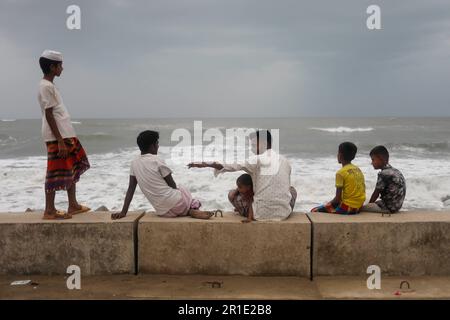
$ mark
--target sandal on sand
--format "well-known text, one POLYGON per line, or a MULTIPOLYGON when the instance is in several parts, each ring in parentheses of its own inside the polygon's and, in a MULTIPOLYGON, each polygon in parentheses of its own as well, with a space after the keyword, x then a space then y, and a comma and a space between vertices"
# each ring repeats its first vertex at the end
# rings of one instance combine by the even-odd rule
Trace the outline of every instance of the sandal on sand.
POLYGON ((72 215, 74 215, 90 211, 91 209, 85 206, 81 205, 81 208, 80 209, 70 213, 72 215))
POLYGON ((69 214, 64 212, 64 211, 57 210, 54 214, 44 214, 43 219, 46 220, 60 220, 71 219, 72 217, 73 216, 69 214))

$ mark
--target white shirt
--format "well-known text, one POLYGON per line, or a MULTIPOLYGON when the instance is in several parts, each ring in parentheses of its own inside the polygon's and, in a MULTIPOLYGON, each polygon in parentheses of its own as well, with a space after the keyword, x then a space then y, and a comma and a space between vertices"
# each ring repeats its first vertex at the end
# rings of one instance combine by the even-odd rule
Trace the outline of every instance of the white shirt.
POLYGON ((69 138, 76 137, 75 131, 72 125, 70 116, 67 111, 62 100, 62 98, 59 92, 53 83, 45 79, 42 79, 39 84, 38 100, 41 108, 43 118, 42 123, 42 134, 44 141, 55 141, 56 139, 47 121, 45 114, 45 110, 49 108, 53 108, 53 115, 62 138, 69 138))
POLYGON ((155 209, 157 215, 162 215, 166 213, 171 209, 176 206, 178 202, 182 199, 181 190, 171 188, 163 178, 172 173, 172 169, 168 168, 164 161, 156 155, 150 154, 144 154, 146 155, 141 155, 134 159, 131 164, 130 175, 136 177, 139 186, 143 193, 155 209))
POLYGON ((219 173, 243 170, 252 176, 254 192, 254 199, 253 206, 254 216, 255 220, 278 221, 288 218, 292 211, 290 204, 291 199, 290 186, 290 182, 291 166, 285 157, 277 154, 274 150, 270 149, 262 154, 254 156, 243 164, 224 164, 222 170, 215 170, 216 177, 219 173))

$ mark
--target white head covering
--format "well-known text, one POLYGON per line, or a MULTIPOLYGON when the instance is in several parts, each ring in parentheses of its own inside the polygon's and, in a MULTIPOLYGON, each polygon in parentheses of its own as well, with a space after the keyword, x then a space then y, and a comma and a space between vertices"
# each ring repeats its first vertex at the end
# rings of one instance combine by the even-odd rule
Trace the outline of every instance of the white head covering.
POLYGON ((40 56, 51 60, 56 61, 62 62, 62 53, 60 52, 55 51, 51 50, 45 50, 40 56))

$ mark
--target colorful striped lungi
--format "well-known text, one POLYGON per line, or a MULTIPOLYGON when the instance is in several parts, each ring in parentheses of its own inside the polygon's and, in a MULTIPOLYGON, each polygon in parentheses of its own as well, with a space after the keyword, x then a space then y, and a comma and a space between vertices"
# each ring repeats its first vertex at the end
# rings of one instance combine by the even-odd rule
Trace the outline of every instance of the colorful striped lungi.
POLYGON ((68 150, 68 154, 66 158, 62 158, 58 156, 58 141, 51 141, 46 143, 48 156, 47 171, 45 182, 45 190, 47 193, 59 190, 67 190, 71 188, 73 184, 77 183, 81 175, 90 168, 90 165, 86 154, 81 144, 77 138, 66 138, 64 141, 68 150))

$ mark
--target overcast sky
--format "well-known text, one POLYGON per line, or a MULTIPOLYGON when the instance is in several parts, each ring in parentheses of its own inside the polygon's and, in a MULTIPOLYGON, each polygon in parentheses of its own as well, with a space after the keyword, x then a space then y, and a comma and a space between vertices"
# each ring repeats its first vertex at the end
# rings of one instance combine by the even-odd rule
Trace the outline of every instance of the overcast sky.
POLYGON ((38 57, 45 48, 63 51, 65 71, 56 83, 73 118, 197 117, 391 116, 450 116, 450 0, 398 0, 394 1, 334 0, 147 0, 143 1, 103 0, 94 1, 0 0, 0 62, 1 66, 0 89, 0 118, 40 118, 40 108, 37 101, 37 87, 41 74, 38 64, 38 57), (81 6, 81 30, 69 31, 66 27, 66 9, 71 3, 81 6), (382 30, 367 30, 367 6, 377 3, 381 8, 382 30))

